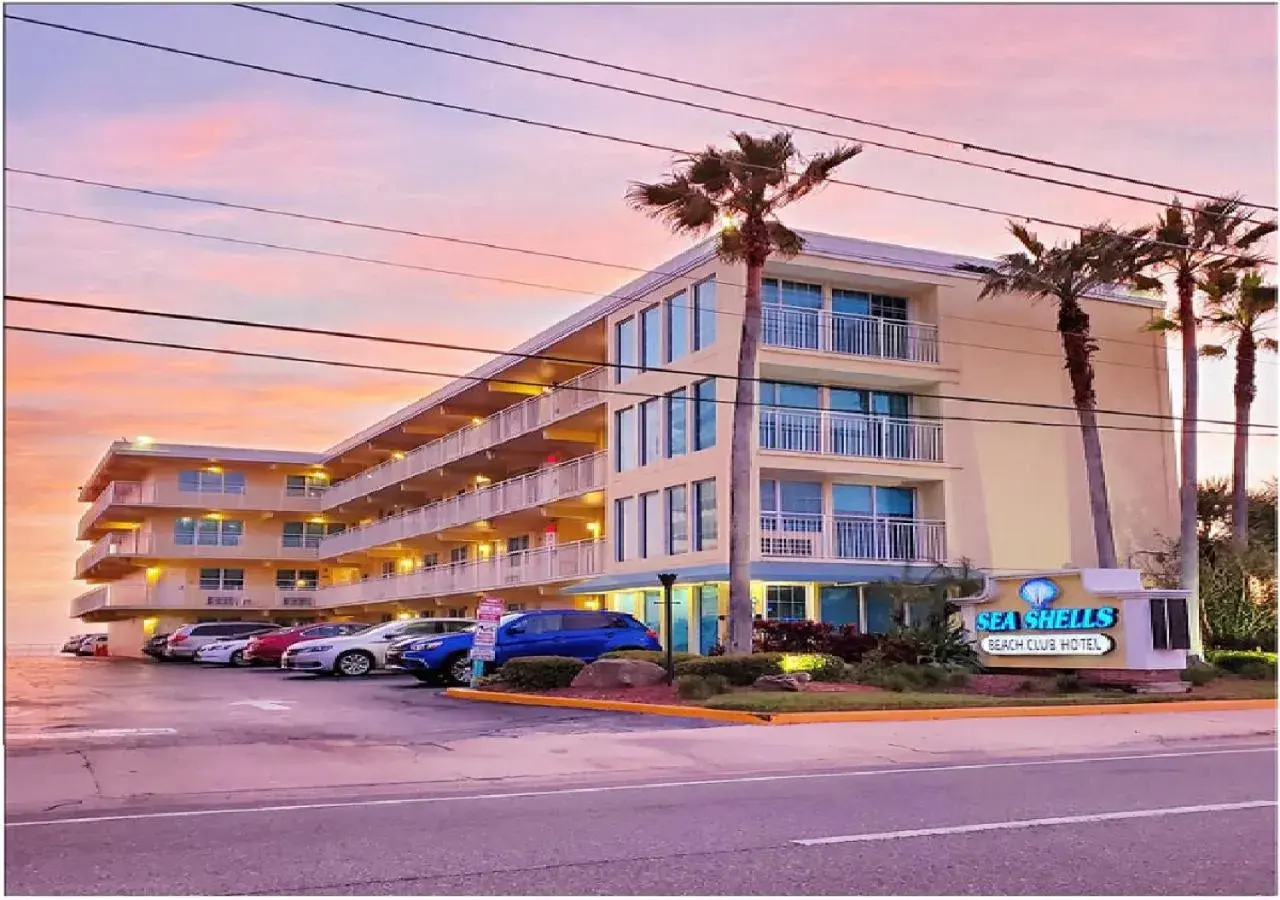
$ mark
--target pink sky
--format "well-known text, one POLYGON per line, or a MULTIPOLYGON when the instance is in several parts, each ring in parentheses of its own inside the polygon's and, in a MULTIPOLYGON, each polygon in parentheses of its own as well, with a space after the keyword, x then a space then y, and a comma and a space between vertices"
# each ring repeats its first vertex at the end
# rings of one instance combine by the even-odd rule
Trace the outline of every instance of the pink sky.
MULTIPOLYGON (((799 102, 831 110, 1206 191, 1238 191, 1274 203, 1276 159, 1274 6, 750 7, 726 16, 724 7, 469 7, 401 8, 420 18, 799 102)), ((685 246, 621 202, 628 180, 658 177, 668 163, 663 154, 362 95, 12 24, 6 62, 8 165, 362 220, 647 267, 655 266, 685 246)), ((322 449, 435 387, 431 380, 9 334, 6 348, 7 641, 50 642, 75 629, 66 605, 82 588, 72 581, 77 486, 112 439, 146 433, 161 441, 322 449)), ((8 292, 414 336, 481 346, 508 347, 585 304, 589 297, 215 243, 10 212, 6 218, 8 292)), ((24 7, 22 14, 684 148, 720 141, 743 121, 445 58, 219 7, 24 7)), ((627 272, 8 177, 6 202, 606 292, 629 278, 627 272)), ((1152 207, 870 149, 841 172, 851 180, 1074 222, 1146 220, 1152 207)), ((1001 219, 836 187, 794 209, 789 220, 798 227, 982 255, 1010 250, 1001 219)), ((8 322, 462 372, 482 357, 14 306, 6 310, 8 322)), ((306 13, 359 27, 737 109, 751 104, 329 10, 306 13)), ((829 130, 952 153, 964 152, 805 114, 755 107, 754 112, 829 130)), ((1229 364, 1204 365, 1204 417, 1231 418, 1229 364)), ((1204 475, 1229 469, 1229 437, 1213 437, 1201 445, 1204 475)), ((1276 421, 1275 367, 1263 365, 1256 420, 1276 421)), ((1275 476, 1275 441, 1257 440, 1251 458, 1254 478, 1275 476)), ((805 149, 825 148, 831 140, 801 135, 805 149)))

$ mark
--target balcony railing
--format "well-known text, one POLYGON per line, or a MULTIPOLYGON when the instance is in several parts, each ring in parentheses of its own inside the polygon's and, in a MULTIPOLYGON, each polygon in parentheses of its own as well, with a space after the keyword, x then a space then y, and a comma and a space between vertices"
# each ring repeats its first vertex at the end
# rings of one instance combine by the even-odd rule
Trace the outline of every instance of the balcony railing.
POLYGON ((132 582, 121 583, 96 587, 73 599, 71 606, 71 616, 80 616, 96 610, 111 608, 215 610, 278 609, 313 608, 316 604, 316 592, 312 590, 280 590, 276 589, 254 590, 203 587, 198 583, 173 584, 162 582, 154 585, 132 582))
POLYGON ((943 459, 942 422, 923 419, 898 418, 821 410, 778 409, 762 407, 760 411, 759 430, 760 449, 828 455, 881 459, 939 462, 943 459))
POLYGON ((197 535, 194 540, 198 543, 179 543, 174 534, 151 534, 145 530, 134 532, 111 532, 99 539, 76 560, 76 577, 84 577, 85 573, 108 557, 170 559, 242 559, 265 560, 286 559, 313 560, 319 558, 316 546, 288 546, 280 536, 264 535, 218 535, 218 543, 210 543, 203 535, 197 535))
POLYGON ((799 515, 766 513, 761 516, 761 552, 763 557, 774 558, 908 562, 941 562, 946 560, 945 523, 938 521, 869 516, 827 515, 799 515))
POLYGON ((935 364, 939 361, 937 326, 921 322, 899 321, 872 316, 853 315, 783 306, 768 305, 763 308, 761 342, 767 346, 809 350, 880 359, 935 364))
POLYGON ((324 507, 331 508, 417 475, 423 474, 449 463, 550 425, 555 422, 604 402, 602 390, 607 387, 607 369, 597 368, 584 373, 542 395, 535 396, 499 411, 481 422, 447 434, 406 454, 404 458, 390 460, 333 485, 325 494, 324 507))
POLYGON ((139 547, 144 544, 137 532, 111 532, 96 541, 77 558, 75 570, 77 577, 81 577, 92 568, 109 557, 126 557, 139 555, 139 547))
POLYGON ((120 481, 110 483, 95 500, 79 521, 79 534, 84 535, 110 506, 144 506, 194 509, 317 512, 321 509, 323 490, 313 487, 289 490, 283 485, 278 488, 250 485, 238 492, 191 491, 180 489, 175 479, 171 482, 146 481, 142 482, 120 481))
POLYGON ((319 544, 321 558, 329 558, 432 533, 447 528, 530 508, 603 488, 608 454, 604 451, 529 473, 353 528, 326 538, 319 544))
POLYGON ((604 565, 604 540, 588 540, 492 557, 467 563, 441 565, 416 571, 330 587, 322 587, 317 593, 317 604, 326 608, 359 604, 436 597, 572 580, 598 574, 604 565))

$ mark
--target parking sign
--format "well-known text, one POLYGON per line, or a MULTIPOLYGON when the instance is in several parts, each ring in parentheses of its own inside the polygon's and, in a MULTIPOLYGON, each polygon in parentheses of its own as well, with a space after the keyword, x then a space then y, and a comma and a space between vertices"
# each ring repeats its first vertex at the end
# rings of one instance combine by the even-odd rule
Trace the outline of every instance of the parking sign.
POLYGON ((500 598, 486 597, 479 604, 477 616, 478 624, 474 633, 470 656, 473 661, 494 661, 496 654, 496 637, 498 624, 503 614, 504 604, 500 598))

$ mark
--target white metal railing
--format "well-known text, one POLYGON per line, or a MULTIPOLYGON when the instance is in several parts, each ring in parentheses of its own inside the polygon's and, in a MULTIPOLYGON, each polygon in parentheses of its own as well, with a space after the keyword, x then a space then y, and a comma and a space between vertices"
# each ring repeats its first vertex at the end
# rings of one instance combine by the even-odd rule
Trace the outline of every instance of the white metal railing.
POLYGON ((109 597, 109 588, 104 585, 89 590, 74 598, 71 602, 71 617, 78 617, 94 610, 102 608, 108 605, 109 597))
POLYGON ((137 532, 111 532, 96 541, 76 559, 76 577, 81 577, 89 570, 105 559, 112 556, 130 556, 138 554, 141 541, 137 532))
MULTIPOLYGON (((76 563, 76 577, 80 577, 109 556, 170 559, 298 559, 311 560, 319 558, 316 546, 287 546, 280 536, 267 535, 223 534, 218 536, 218 543, 179 543, 174 534, 156 534, 144 529, 133 532, 111 532, 101 538, 80 555, 76 563)), ((203 537, 198 535, 193 539, 200 542, 203 537)))
POLYGON ((79 521, 79 534, 84 535, 111 505, 198 509, 319 512, 323 490, 315 488, 289 490, 287 486, 273 487, 250 485, 239 491, 182 490, 174 477, 174 481, 112 482, 102 491, 79 521))
POLYGON ((762 343, 767 346, 802 349, 874 358, 936 364, 939 360, 938 326, 918 321, 900 321, 873 316, 844 314, 777 305, 765 305, 762 312, 762 343))
POLYGON ((311 589, 301 590, 218 588, 203 587, 197 582, 172 584, 163 582, 152 585, 135 582, 125 582, 95 587, 73 599, 71 603, 71 617, 80 616, 98 609, 124 607, 150 609, 222 609, 226 610, 312 608, 316 606, 316 591, 311 589))
POLYGON ((608 452, 602 451, 499 482, 359 526, 325 538, 319 545, 320 558, 328 558, 432 533, 443 529, 526 509, 603 488, 608 452))
POLYGON ((318 605, 327 608, 350 605, 442 596, 570 580, 598 574, 603 567, 605 540, 582 541, 512 553, 466 563, 448 564, 347 584, 320 588, 316 595, 318 605))
POLYGON ((128 481, 113 481, 106 486, 79 520, 78 534, 84 535, 87 529, 112 505, 134 505, 144 503, 144 487, 142 482, 128 481))
POLYGON ((945 523, 940 521, 870 516, 785 514, 767 513, 761 516, 761 556, 773 558, 796 558, 822 560, 856 560, 910 562, 943 562, 946 558, 945 523))
POLYGON ((602 390, 607 387, 608 370, 602 367, 587 371, 543 394, 532 397, 499 411, 482 421, 447 434, 406 454, 403 458, 389 460, 332 485, 326 493, 322 504, 328 509, 415 476, 549 425, 559 420, 605 402, 602 390))
POLYGON ((853 457, 938 462, 943 459, 943 427, 940 421, 911 418, 900 418, 823 410, 783 409, 761 407, 759 417, 759 449, 853 457))

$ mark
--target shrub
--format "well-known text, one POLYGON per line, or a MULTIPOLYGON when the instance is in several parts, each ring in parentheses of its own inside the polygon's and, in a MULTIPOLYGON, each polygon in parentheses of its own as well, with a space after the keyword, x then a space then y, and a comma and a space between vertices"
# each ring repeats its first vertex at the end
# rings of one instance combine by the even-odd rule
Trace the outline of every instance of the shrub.
POLYGON ((715 674, 723 676, 730 684, 740 686, 751 685, 760 676, 782 674, 781 655, 776 653, 757 653, 748 655, 729 655, 714 657, 697 657, 683 661, 676 666, 676 675, 694 675, 707 676, 715 674))
POLYGON ((533 691, 569 687, 572 681, 585 665, 583 661, 575 658, 554 656, 522 657, 509 660, 500 669, 498 674, 504 683, 518 690, 528 690, 533 691))
POLYGON ((675 681, 675 687, 678 698, 690 700, 707 700, 715 694, 708 682, 703 676, 686 674, 678 676, 675 681))
MULTIPOLYGON (((635 650, 620 650, 605 653, 599 658, 606 659, 630 659, 651 662, 661 666, 665 666, 665 651, 635 650)), ((673 661, 677 664, 686 660, 698 658, 695 654, 684 652, 673 652, 673 661)))
POLYGON ((961 669, 958 669, 947 672, 944 680, 946 685, 950 687, 964 687, 969 683, 970 677, 970 672, 961 669))
POLYGON ((500 673, 495 673, 482 676, 478 679, 477 684, 479 688, 493 687, 504 683, 500 673))
POLYGON ((1234 650, 1211 650, 1206 652, 1206 660, 1221 669, 1236 674, 1244 675, 1242 669, 1248 668, 1252 671, 1269 671, 1271 675, 1275 676, 1278 654, 1264 651, 1234 650))
POLYGON ((829 651, 834 628, 831 624, 804 620, 756 620, 753 624, 753 649, 757 652, 822 653, 829 651))
POLYGON ((1079 674, 1075 672, 1064 672, 1058 674, 1055 680, 1055 685, 1058 692, 1063 693, 1074 693, 1079 692, 1082 688, 1082 682, 1079 674))
POLYGON ((704 681, 711 690, 714 695, 729 693, 731 690, 731 685, 727 678, 722 675, 713 673, 704 677, 704 681))
POLYGON ((1276 679, 1277 669, 1275 663, 1260 659, 1249 659, 1240 664, 1236 671, 1242 677, 1255 680, 1272 680, 1276 679))
POLYGON ((840 658, 848 662, 859 662, 869 653, 873 651, 878 647, 882 640, 880 636, 861 633, 854 625, 845 625, 833 633, 829 647, 824 651, 840 658))
POLYGON ((912 683, 910 679, 901 673, 888 673, 881 678, 879 686, 887 690, 894 692, 904 692, 909 690, 916 686, 912 683))
POLYGON ((818 653, 802 654, 782 654, 780 663, 782 671, 789 674, 800 672, 807 672, 814 681, 837 682, 843 675, 845 664, 843 660, 836 656, 818 653))
POLYGON ((1195 686, 1203 686, 1209 683, 1217 677, 1218 673, 1214 666, 1200 664, 1190 666, 1180 673, 1180 679, 1195 686))

